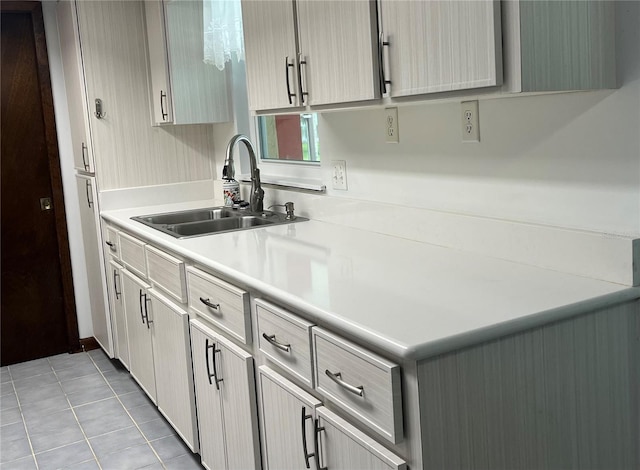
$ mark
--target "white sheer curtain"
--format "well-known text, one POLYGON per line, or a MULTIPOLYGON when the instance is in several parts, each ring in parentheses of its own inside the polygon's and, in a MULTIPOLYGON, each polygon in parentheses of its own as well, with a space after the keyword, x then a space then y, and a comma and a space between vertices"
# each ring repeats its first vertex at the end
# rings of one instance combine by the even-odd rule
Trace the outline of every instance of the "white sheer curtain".
POLYGON ((220 70, 224 70, 226 63, 234 58, 238 61, 244 60, 244 44, 242 24, 242 18, 240 0, 203 0, 204 36, 204 62, 215 66, 220 70))

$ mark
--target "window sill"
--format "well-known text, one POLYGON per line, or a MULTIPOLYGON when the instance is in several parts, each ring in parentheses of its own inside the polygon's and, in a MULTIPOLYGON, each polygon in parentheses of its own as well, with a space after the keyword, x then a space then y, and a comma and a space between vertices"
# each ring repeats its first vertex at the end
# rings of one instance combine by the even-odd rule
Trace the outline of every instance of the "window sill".
MULTIPOLYGON (((260 177, 262 184, 289 188, 300 189, 319 192, 325 192, 326 186, 320 180, 305 178, 295 178, 282 176, 262 175, 260 177)), ((238 175, 238 180, 243 183, 250 183, 251 181, 250 175, 238 175)))

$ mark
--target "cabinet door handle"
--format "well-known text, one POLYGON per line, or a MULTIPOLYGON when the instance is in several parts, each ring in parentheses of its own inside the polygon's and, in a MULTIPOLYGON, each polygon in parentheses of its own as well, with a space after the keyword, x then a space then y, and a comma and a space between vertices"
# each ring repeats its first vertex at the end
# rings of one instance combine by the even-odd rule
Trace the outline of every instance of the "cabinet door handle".
POLYGON ((313 419, 313 415, 306 415, 306 407, 302 406, 301 421, 302 443, 303 449, 303 453, 305 461, 306 468, 308 469, 310 468, 309 459, 315 456, 315 453, 308 453, 307 441, 306 434, 306 428, 305 424, 307 419, 313 419))
POLYGON ((91 184, 89 180, 85 180, 85 184, 87 203, 89 208, 92 208, 93 204, 93 202, 90 197, 91 189, 91 184))
POLYGON ((285 73, 286 81, 287 93, 289 104, 293 104, 292 97, 296 97, 296 93, 291 93, 290 78, 290 73, 289 68, 293 68, 294 64, 289 62, 289 56, 285 56, 285 73))
POLYGON ((326 369, 325 372, 326 375, 341 387, 348 391, 357 395, 363 398, 364 392, 364 386, 354 386, 348 383, 343 380, 340 372, 335 373, 335 374, 326 369))
POLYGON ((211 386, 213 384, 211 378, 214 376, 211 372, 209 357, 209 349, 211 349, 215 348, 215 344, 209 344, 209 339, 205 337, 205 356, 207 375, 209 383, 211 386))
POLYGON ((382 95, 387 94, 387 85, 391 85, 391 80, 387 80, 385 73, 384 64, 384 47, 389 47, 390 43, 384 40, 384 36, 383 33, 380 33, 378 45, 379 70, 380 86, 380 90, 382 95))
POLYGON ((139 306, 140 310, 141 320, 143 324, 145 323, 144 319, 143 308, 143 298, 146 297, 142 289, 139 289, 139 306))
POLYGON ((307 62, 303 55, 300 52, 298 55, 298 84, 300 95, 301 104, 304 105, 305 103, 305 97, 309 94, 303 90, 303 86, 302 71, 302 65, 306 66, 307 62))
POLYGON ((82 141, 81 148, 81 152, 84 170, 87 171, 89 170, 89 166, 85 157, 85 151, 88 150, 88 149, 85 143, 83 142, 82 141))
POLYGON ((286 352, 290 352, 291 348, 291 345, 278 342, 275 335, 268 335, 264 332, 262 335, 265 340, 266 340, 275 347, 281 350, 286 352))
POLYGON ((141 288, 140 293, 139 301, 142 323, 147 325, 148 329, 150 329, 150 324, 154 321, 149 320, 148 313, 148 309, 147 305, 150 300, 147 295, 141 288))
POLYGON ((145 313, 144 315, 144 319, 146 322, 147 328, 150 329, 150 324, 153 323, 153 320, 150 320, 149 317, 148 305, 151 300, 145 293, 144 308, 145 313))
POLYGON ((209 298, 207 298, 199 297, 200 301, 205 305, 213 309, 218 310, 220 306, 220 304, 214 304, 210 302, 209 298))
POLYGON ((314 456, 317 470, 327 470, 327 467, 321 467, 320 462, 319 453, 320 455, 319 442, 319 436, 320 432, 324 431, 325 428, 319 426, 319 420, 317 417, 314 422, 314 456))
POLYGON ((110 241, 105 241, 106 245, 108 245, 111 251, 116 251, 116 248, 114 243, 110 241))
POLYGON ((162 118, 164 120, 166 120, 168 116, 168 113, 165 112, 164 107, 164 99, 166 99, 166 94, 164 91, 160 90, 160 102, 162 118))
POLYGON ((121 295, 121 292, 118 292, 117 284, 117 280, 119 277, 119 273, 118 275, 117 270, 114 269, 113 273, 113 277, 114 293, 116 297, 116 300, 120 300, 119 299, 121 295))

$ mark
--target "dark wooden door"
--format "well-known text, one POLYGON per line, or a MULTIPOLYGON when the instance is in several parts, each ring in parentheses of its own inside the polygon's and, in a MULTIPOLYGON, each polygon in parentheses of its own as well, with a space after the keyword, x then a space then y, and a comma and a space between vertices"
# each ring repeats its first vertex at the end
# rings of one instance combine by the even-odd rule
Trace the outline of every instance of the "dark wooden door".
POLYGON ((78 344, 77 323, 73 301, 69 302, 68 284, 70 279, 68 248, 55 129, 46 51, 44 45, 44 69, 42 53, 44 38, 40 5, 34 16, 34 2, 26 3, 26 11, 7 11, 9 3, 17 7, 24 3, 2 2, 1 29, 1 220, 1 364, 5 365, 74 350, 78 344), (41 207, 41 198, 50 198, 52 208, 41 207))

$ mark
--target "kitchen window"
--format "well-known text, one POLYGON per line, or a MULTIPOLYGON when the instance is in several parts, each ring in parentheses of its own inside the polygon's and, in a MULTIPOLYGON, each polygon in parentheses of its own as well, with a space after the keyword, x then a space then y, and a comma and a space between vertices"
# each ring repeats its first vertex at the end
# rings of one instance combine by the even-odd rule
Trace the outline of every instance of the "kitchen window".
POLYGON ((299 115, 295 114, 271 116, 262 116, 257 118, 258 134, 261 159, 271 162, 276 161, 285 161, 289 163, 320 163, 319 141, 317 130, 318 115, 308 113, 299 115))

